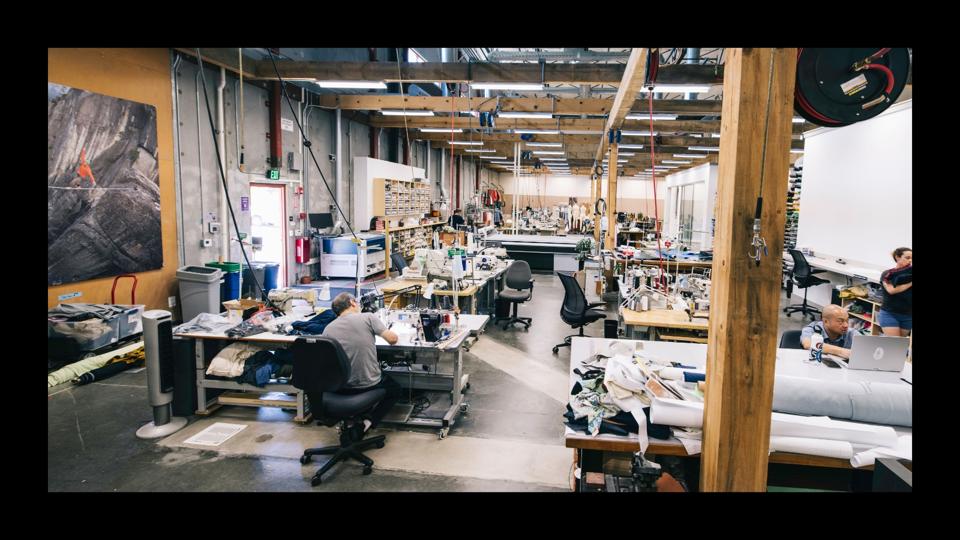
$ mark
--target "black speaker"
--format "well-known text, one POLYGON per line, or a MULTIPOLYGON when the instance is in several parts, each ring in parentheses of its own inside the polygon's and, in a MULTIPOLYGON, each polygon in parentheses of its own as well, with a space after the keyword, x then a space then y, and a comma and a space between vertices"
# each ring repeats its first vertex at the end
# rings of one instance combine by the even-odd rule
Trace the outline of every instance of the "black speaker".
POLYGON ((604 337, 608 339, 618 339, 618 321, 614 319, 608 319, 604 321, 604 337))

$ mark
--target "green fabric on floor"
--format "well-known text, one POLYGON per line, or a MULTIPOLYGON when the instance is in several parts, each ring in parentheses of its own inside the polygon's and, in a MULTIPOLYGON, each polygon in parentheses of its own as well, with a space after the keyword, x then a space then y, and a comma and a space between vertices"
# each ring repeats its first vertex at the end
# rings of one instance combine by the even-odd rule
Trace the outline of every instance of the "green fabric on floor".
POLYGON ((113 358, 136 350, 143 347, 143 342, 140 341, 113 351, 112 351, 68 365, 52 373, 48 374, 48 388, 59 385, 79 377, 85 373, 104 366, 113 358))

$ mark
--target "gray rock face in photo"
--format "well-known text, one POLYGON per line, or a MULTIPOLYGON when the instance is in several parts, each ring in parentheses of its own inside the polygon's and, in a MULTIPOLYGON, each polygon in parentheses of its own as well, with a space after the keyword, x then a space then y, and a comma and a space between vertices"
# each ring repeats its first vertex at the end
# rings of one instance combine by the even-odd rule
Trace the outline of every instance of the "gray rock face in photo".
POLYGON ((156 121, 156 107, 49 83, 48 88, 48 286, 128 273, 135 273, 162 267, 162 252, 156 121))

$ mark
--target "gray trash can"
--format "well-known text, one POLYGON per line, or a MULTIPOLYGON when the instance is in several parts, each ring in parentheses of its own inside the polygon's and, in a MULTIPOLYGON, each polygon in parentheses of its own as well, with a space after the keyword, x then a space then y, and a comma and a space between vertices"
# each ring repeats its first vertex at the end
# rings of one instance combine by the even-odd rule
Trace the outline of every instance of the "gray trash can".
POLYGON ((189 321, 201 313, 219 313, 223 311, 220 305, 220 283, 223 278, 223 273, 220 269, 202 266, 186 266, 178 269, 176 273, 179 283, 182 318, 184 322, 189 321))

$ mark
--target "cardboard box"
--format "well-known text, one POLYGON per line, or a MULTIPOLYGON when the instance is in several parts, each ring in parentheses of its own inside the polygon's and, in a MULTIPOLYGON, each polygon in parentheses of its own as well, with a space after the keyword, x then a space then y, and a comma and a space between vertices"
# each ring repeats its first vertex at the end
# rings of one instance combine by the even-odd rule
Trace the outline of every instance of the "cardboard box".
POLYGON ((253 299, 240 299, 238 300, 230 300, 222 303, 224 307, 228 312, 228 317, 233 318, 237 318, 238 317, 245 320, 264 307, 264 302, 253 299))

